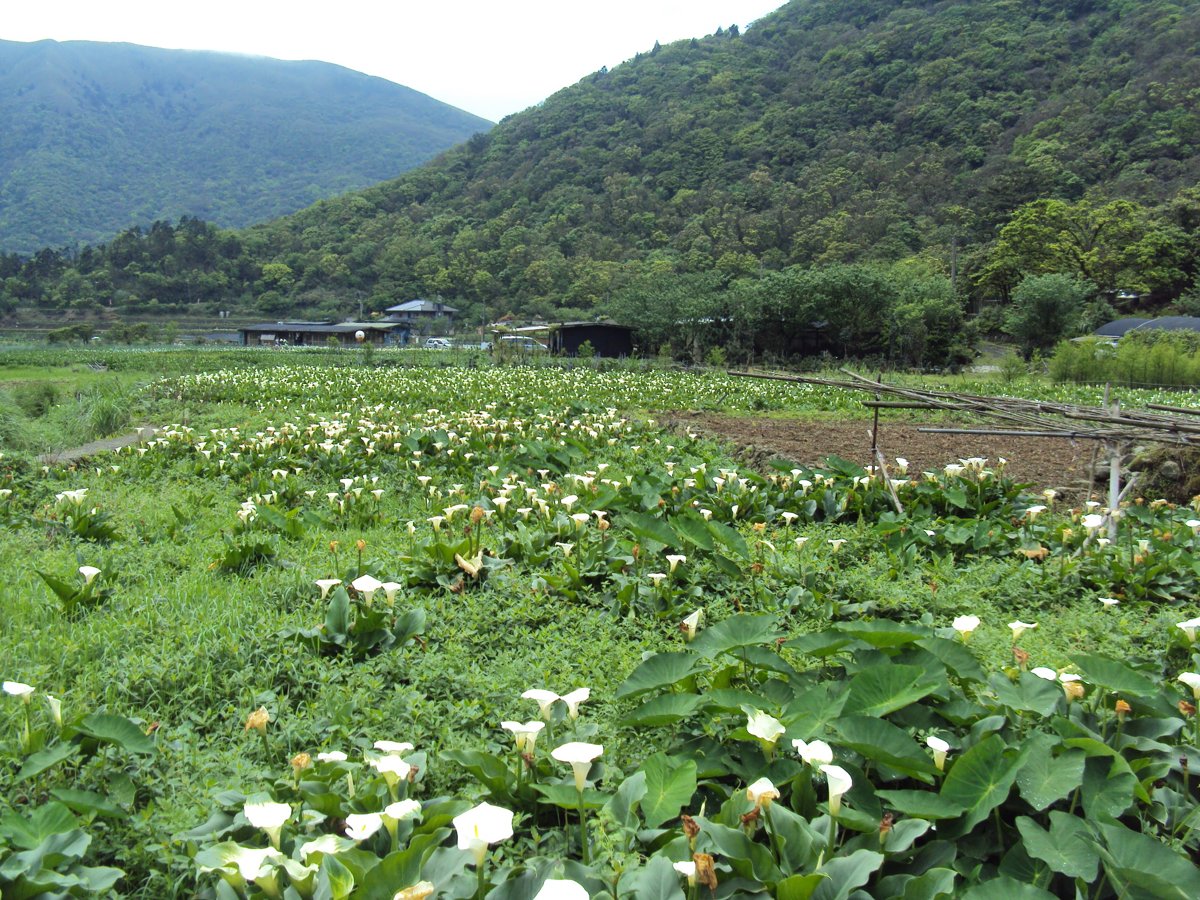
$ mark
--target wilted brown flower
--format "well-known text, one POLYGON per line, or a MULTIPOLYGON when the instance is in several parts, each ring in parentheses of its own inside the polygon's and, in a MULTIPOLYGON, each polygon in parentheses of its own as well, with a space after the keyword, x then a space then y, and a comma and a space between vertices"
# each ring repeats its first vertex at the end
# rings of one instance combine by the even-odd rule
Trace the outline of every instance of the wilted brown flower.
POLYGON ((693 860, 696 866, 696 879, 698 883, 706 887, 711 891, 715 892, 718 884, 713 857, 705 853, 693 853, 693 860))
POLYGON ((485 511, 481 506, 475 505, 470 512, 469 521, 473 524, 477 524, 485 517, 485 511))
POLYGON ((360 552, 364 551, 367 545, 365 540, 360 538, 356 541, 355 546, 357 551, 360 552))
POLYGON ((694 841, 700 832, 700 827, 693 817, 684 813, 680 818, 683 830, 689 841, 690 842, 694 841))
POLYGON ((1021 548, 1017 551, 1028 559, 1038 561, 1043 561, 1050 554, 1047 548, 1040 546, 1035 549, 1021 548))
POLYGON ((1029 658, 1029 653, 1018 647, 1013 647, 1013 654, 1019 666, 1024 668, 1028 662, 1029 658))
POLYGON ((310 754, 302 751, 294 756, 290 761, 291 766, 296 774, 308 768, 312 765, 312 760, 310 754))
POLYGON ((888 835, 892 829, 894 820, 894 815, 890 812, 886 812, 882 817, 879 826, 879 835, 881 843, 885 842, 888 835))
POLYGON ((428 881, 422 881, 415 885, 401 890, 394 894, 393 900, 424 900, 435 892, 436 889, 434 884, 428 881))
POLYGON ((271 718, 269 713, 265 706, 261 706, 249 715, 245 723, 244 730, 248 731, 252 729, 257 730, 260 734, 265 735, 267 726, 271 718))
POLYGON ((329 542, 329 548, 332 552, 336 553, 340 546, 340 542, 335 540, 329 542))
POLYGON ((741 816, 741 824, 744 829, 751 830, 755 827, 761 812, 761 806, 755 806, 755 808, 741 816))
POLYGON ((1083 698, 1085 694, 1085 687, 1082 682, 1074 681, 1063 683, 1063 689, 1068 701, 1069 702, 1083 698))
POLYGON ((1129 703, 1122 699, 1117 699, 1115 706, 1115 711, 1119 719, 1122 718, 1126 715, 1131 712, 1132 709, 1129 703))
POLYGON ((1197 708, 1194 704, 1186 700, 1180 700, 1177 705, 1181 714, 1186 717, 1195 716, 1197 708))

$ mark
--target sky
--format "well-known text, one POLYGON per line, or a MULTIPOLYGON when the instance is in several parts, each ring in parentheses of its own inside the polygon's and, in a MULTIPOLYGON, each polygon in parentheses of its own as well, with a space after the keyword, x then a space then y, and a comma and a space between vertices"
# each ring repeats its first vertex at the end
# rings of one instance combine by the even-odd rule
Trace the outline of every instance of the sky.
POLYGON ((394 81, 492 121, 522 110, 604 66, 611 68, 659 43, 702 36, 736 23, 741 28, 783 4, 784 0, 526 0, 338 0, 198 0, 182 4, 168 0, 41 0, 37 2, 5 1, 0 23, 0 39, 15 41, 56 40, 118 41, 172 49, 216 50, 288 59, 319 59, 394 81))

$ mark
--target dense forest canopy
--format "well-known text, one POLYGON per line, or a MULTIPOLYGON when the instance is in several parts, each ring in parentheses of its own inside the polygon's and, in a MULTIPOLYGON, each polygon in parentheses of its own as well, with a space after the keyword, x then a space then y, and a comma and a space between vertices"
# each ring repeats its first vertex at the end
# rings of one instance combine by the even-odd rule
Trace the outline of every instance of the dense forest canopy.
POLYGON ((329 64, 90 42, 0 42, 0 249, 11 252, 105 240, 131 225, 186 215, 240 228, 302 208, 317 200, 392 178, 492 124, 405 87, 329 64))
POLYGON ((967 308, 1010 298, 1023 279, 1058 274, 1085 285, 1096 303, 1165 303, 1193 289, 1200 237, 1200 0, 995 0, 986 3, 915 0, 795 0, 741 33, 733 29, 656 48, 610 71, 602 70, 393 181, 327 201, 240 234, 211 236, 224 249, 191 268, 178 236, 201 226, 182 222, 164 266, 153 263, 154 230, 132 233, 81 256, 9 264, 2 297, 9 303, 109 303, 195 303, 219 295, 272 314, 376 310, 412 297, 440 295, 478 322, 507 314, 567 319, 611 313, 640 326, 651 347, 662 341, 741 341, 743 348, 767 351, 783 315, 800 333, 829 311, 809 302, 819 296, 851 316, 862 314, 857 298, 874 291, 876 328, 867 336, 838 321, 827 335, 833 346, 879 346, 906 321, 920 323, 915 362, 949 350, 967 308), (146 261, 131 263, 113 251, 122 243, 141 246, 146 261), (681 316, 697 324, 688 338, 675 334, 681 316), (668 321, 647 309, 682 304, 668 321))

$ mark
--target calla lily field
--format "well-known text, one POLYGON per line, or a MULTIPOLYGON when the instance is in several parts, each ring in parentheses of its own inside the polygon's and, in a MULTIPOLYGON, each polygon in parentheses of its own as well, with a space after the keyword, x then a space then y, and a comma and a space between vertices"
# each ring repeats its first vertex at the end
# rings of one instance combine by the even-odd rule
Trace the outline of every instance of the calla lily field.
POLYGON ((1012 480, 1004 460, 967 457, 916 473, 897 446, 879 469, 832 457, 815 466, 782 459, 752 464, 697 432, 659 424, 663 410, 716 407, 829 414, 851 403, 835 389, 618 365, 444 363, 435 355, 262 352, 173 358, 143 390, 157 430, 138 443, 69 465, 1 455, 0 638, 0 897, 370 898, 691 900, 757 896, 798 900, 1200 897, 1200 597, 1200 507, 1131 494, 1115 509, 1012 480))

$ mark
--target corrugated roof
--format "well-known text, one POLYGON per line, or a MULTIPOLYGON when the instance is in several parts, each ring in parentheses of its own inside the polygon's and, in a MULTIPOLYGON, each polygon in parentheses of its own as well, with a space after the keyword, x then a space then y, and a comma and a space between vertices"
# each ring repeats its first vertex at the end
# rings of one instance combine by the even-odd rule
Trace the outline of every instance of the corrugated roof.
POLYGON ((1093 335, 1101 337, 1120 338, 1132 331, 1165 330, 1171 331, 1180 330, 1188 330, 1200 332, 1200 317, 1176 316, 1167 316, 1150 319, 1134 317, 1130 317, 1119 319, 1102 326, 1095 331, 1093 335))
POLYGON ((423 299, 415 299, 388 308, 384 311, 391 313, 420 312, 439 313, 456 313, 460 310, 440 302, 423 299))
POLYGON ((1098 336, 1111 337, 1118 337, 1122 336, 1130 330, 1137 328, 1150 320, 1146 318, 1134 317, 1127 317, 1106 324, 1097 329, 1094 334, 1098 336))
POLYGON ((342 323, 338 324, 326 323, 296 322, 277 322, 245 326, 241 327, 238 331, 245 332, 264 332, 318 333, 337 334, 352 333, 358 330, 371 331, 388 331, 407 326, 402 323, 342 323))

